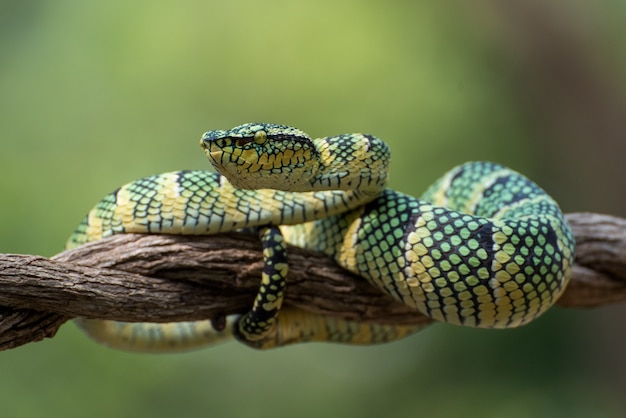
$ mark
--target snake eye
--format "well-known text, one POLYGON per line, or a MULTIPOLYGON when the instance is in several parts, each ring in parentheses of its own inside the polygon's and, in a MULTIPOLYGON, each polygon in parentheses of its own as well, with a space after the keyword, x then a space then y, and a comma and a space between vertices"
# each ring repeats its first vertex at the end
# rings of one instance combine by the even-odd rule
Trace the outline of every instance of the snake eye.
POLYGON ((267 139, 267 135, 265 131, 261 130, 260 130, 256 132, 254 136, 254 140, 256 144, 261 145, 265 143, 267 139))

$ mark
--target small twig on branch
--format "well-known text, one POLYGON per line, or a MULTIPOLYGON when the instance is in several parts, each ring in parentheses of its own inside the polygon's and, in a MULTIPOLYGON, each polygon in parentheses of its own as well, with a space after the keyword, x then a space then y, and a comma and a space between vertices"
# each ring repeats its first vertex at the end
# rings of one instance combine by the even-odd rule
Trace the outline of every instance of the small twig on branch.
MULTIPOLYGON (((62 253, 50 259, 29 255, 0 254, 0 307, 0 351, 53 336, 61 324, 73 317, 79 316, 126 321, 166 322, 203 319, 244 312, 250 307, 256 292, 262 268, 260 245, 255 235, 229 234, 199 237, 194 236, 136 235, 129 234, 112 237, 62 253)), ((396 301, 362 279, 340 268, 327 256, 290 246, 289 251, 290 270, 286 303, 320 314, 388 324, 417 324, 431 321, 412 309, 396 301)), ((567 215, 577 242, 577 255, 572 280, 558 304, 569 307, 592 307, 626 300, 626 219, 586 213, 567 215)))

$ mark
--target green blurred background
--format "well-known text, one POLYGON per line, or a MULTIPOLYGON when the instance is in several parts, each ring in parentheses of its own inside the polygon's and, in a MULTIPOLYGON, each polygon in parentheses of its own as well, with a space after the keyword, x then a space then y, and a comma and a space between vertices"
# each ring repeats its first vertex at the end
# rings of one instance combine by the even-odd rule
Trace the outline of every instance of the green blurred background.
MULTIPOLYGON (((204 131, 258 120, 297 126, 314 136, 360 131, 386 138, 394 152, 391 187, 417 196, 439 175, 461 161, 488 158, 511 166, 539 181, 567 211, 594 211, 626 216, 624 163, 626 122, 626 1, 551 1, 401 2, 365 1, 198 1, 4 1, 0 1, 0 252, 52 255, 62 250, 65 239, 97 199, 126 181, 158 172, 208 167, 197 141, 204 131)), ((184 355, 139 355, 113 351, 94 344, 68 323, 54 339, 0 353, 0 417, 181 417, 192 416, 357 417, 449 416, 482 417, 625 417, 626 373, 623 305, 584 311, 555 309, 527 327, 505 331, 489 331, 437 325, 400 342, 368 348, 313 344, 260 353, 233 343, 184 355)))

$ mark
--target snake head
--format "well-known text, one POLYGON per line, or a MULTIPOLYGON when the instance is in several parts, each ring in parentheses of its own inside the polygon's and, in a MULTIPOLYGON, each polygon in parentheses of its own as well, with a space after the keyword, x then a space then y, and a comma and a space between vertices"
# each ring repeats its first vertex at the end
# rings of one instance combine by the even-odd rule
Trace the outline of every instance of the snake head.
POLYGON ((311 183, 319 168, 319 155, 310 137, 298 129, 282 125, 263 123, 249 123, 227 130, 215 130, 207 132, 201 137, 200 144, 212 165, 236 187, 242 189, 260 189, 269 188, 278 190, 301 191, 311 190, 311 183))

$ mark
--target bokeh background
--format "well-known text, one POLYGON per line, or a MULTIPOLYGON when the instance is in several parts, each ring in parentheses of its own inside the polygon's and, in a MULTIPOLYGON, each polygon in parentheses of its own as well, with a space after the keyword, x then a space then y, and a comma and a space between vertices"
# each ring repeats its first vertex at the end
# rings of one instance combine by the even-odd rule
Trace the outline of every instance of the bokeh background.
MULTIPOLYGON (((459 162, 477 159, 495 160, 528 174, 548 190, 567 211, 594 211, 626 216, 626 140, 626 1, 553 0, 450 2, 373 1, 198 1, 1 1, 0 9, 0 252, 52 255, 62 250, 65 239, 89 208, 107 192, 134 178, 170 170, 208 167, 197 141, 204 131, 252 121, 267 121, 294 125, 315 136, 361 131, 387 139, 393 151, 391 187, 418 196, 435 178, 459 162)), ((592 310, 555 309, 527 327, 505 331, 487 331, 437 325, 400 342, 367 348, 312 344, 260 353, 234 343, 182 355, 140 355, 117 352, 94 344, 68 323, 54 339, 0 353, 0 417, 188 417, 196 416, 351 417, 456 416, 475 417, 621 417, 626 415, 625 307, 611 306, 592 310)))

